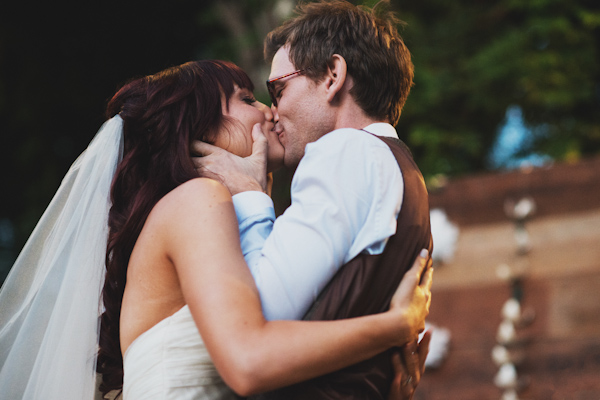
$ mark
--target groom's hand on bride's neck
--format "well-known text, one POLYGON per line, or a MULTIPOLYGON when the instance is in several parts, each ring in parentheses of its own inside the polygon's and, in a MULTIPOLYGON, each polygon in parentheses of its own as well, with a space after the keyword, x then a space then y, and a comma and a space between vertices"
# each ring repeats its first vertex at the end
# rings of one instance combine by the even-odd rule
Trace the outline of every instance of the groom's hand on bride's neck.
POLYGON ((200 141, 192 142, 191 155, 195 168, 200 176, 217 180, 227 187, 232 195, 247 191, 260 191, 270 194, 270 181, 267 176, 267 141, 259 126, 253 129, 253 143, 252 154, 247 157, 239 157, 219 147, 200 141))

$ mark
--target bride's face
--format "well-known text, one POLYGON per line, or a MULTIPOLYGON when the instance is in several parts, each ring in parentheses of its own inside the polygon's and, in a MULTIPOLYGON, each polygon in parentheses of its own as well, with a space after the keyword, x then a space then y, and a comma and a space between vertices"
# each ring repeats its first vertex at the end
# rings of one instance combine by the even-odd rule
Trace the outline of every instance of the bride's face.
POLYGON ((279 141, 278 136, 273 130, 273 115, 270 108, 261 102, 256 101, 251 90, 240 88, 236 85, 233 93, 227 106, 225 99, 222 102, 222 110, 223 114, 226 118, 225 124, 218 133, 215 145, 224 149, 241 157, 249 156, 252 152, 252 129, 255 124, 260 124, 263 132, 266 136, 268 143, 268 170, 272 171, 283 166, 283 161, 284 149, 279 141))

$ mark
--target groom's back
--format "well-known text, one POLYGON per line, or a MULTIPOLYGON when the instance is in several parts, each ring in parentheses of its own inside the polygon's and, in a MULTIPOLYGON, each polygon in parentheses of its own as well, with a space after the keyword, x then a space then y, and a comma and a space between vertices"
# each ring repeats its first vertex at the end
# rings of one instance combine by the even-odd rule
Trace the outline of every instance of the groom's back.
MULTIPOLYGON (((305 317, 304 320, 330 320, 350 318, 382 312, 387 310, 392 297, 404 275, 410 268, 421 249, 426 248, 432 251, 432 244, 429 220, 428 196, 422 176, 407 147, 399 139, 379 137, 389 146, 401 169, 404 181, 404 194, 401 210, 398 216, 396 234, 390 237, 383 253, 379 255, 361 254, 342 267, 322 292, 305 317)), ((267 399, 386 399, 394 375, 391 362, 391 349, 368 360, 318 378, 263 395, 267 399)))

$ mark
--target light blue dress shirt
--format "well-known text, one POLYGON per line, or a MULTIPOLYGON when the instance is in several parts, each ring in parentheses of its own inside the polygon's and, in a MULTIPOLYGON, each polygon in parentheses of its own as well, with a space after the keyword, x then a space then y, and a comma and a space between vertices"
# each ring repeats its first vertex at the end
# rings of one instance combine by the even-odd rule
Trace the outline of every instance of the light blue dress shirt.
MULTIPOLYGON (((397 217, 401 207, 404 187, 401 171, 389 147, 382 141, 362 130, 345 128, 330 132, 315 142, 307 145, 305 155, 298 166, 291 184, 291 206, 276 220, 272 200, 263 192, 244 192, 233 196, 240 232, 241 243, 244 256, 258 287, 265 316, 268 320, 283 319, 301 319, 320 292, 341 266, 363 252, 378 254, 382 252, 389 237, 395 233, 397 217)), ((379 136, 398 137, 395 129, 390 124, 376 123, 363 129, 379 136)))

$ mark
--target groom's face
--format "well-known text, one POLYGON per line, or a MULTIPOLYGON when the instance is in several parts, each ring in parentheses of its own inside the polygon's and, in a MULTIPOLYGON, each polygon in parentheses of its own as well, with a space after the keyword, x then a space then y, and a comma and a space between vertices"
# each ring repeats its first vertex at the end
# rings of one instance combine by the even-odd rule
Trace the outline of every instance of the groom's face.
MULTIPOLYGON (((316 83, 301 72, 275 81, 273 85, 273 92, 277 102, 277 106, 272 106, 273 114, 276 122, 275 129, 284 148, 284 165, 293 168, 297 166, 304 154, 306 144, 316 140, 333 129, 332 117, 324 88, 324 82, 316 83)), ((288 46, 279 49, 273 59, 269 79, 277 78, 297 71, 289 57, 288 46)))

